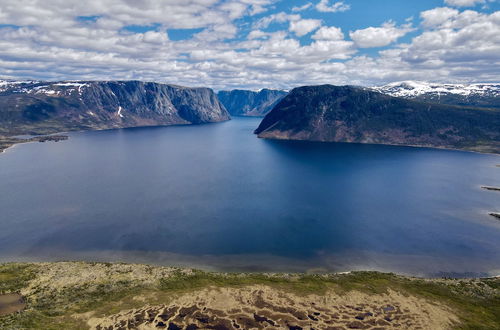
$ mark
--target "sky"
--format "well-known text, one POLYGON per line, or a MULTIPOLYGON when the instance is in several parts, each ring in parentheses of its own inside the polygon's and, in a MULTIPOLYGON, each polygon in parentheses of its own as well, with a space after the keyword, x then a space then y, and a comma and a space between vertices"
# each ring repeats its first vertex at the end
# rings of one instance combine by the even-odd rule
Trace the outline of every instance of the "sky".
POLYGON ((0 0, 0 79, 70 80, 134 80, 153 81, 189 86, 205 86, 217 89, 290 89, 298 86, 324 84, 373 86, 397 81, 412 80, 449 83, 500 82, 500 0, 196 0, 0 0))

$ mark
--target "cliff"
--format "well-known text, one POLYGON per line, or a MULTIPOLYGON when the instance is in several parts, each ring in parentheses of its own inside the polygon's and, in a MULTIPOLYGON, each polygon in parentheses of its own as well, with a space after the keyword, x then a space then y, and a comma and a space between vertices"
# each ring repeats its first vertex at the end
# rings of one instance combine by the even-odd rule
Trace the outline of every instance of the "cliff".
POLYGON ((135 81, 93 81, 71 82, 0 82, 0 135, 8 136, 23 134, 44 134, 62 131, 119 128, 129 127, 208 123, 229 120, 229 114, 210 88, 190 88, 165 84, 135 81))
POLYGON ((293 90, 265 117, 255 132, 260 138, 265 138, 335 142, 346 142, 421 146, 462 149, 500 153, 500 111, 493 109, 471 108, 426 103, 385 95, 368 89, 346 86, 323 85, 302 87, 293 90))
POLYGON ((245 90, 219 91, 218 96, 220 101, 233 116, 264 116, 288 93, 280 90, 263 89, 258 92, 245 90))

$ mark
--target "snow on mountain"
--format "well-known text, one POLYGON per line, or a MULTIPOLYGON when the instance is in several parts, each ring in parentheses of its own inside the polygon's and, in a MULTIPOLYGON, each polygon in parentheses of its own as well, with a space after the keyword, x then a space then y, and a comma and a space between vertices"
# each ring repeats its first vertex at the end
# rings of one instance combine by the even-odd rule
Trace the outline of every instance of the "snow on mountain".
POLYGON ((441 95, 455 95, 464 97, 473 96, 500 97, 500 84, 479 83, 471 84, 443 84, 414 81, 405 81, 392 83, 382 86, 372 87, 371 89, 382 93, 397 97, 414 98, 427 94, 431 94, 439 97, 441 95))
POLYGON ((50 96, 70 95, 77 90, 80 97, 82 94, 82 89, 90 84, 83 82, 45 82, 30 80, 22 81, 4 80, 0 80, 0 92, 7 92, 29 94, 44 94, 50 96))
POLYGON ((2 92, 10 89, 19 88, 24 85, 26 85, 35 84, 39 82, 37 81, 28 80, 24 81, 4 80, 0 79, 0 92, 2 92))

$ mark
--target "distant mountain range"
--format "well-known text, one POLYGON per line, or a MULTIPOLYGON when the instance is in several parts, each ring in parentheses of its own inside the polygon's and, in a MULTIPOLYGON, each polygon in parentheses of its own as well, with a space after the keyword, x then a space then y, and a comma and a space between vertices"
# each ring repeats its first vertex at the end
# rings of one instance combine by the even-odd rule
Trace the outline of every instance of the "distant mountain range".
MULTIPOLYGON (((430 103, 382 94, 371 89, 349 86, 321 85, 323 86, 309 86, 293 89, 263 120, 255 132, 260 137, 264 138, 336 142, 347 142, 404 145, 451 148, 500 153, 500 110, 474 107, 463 107, 430 103)), ((393 92, 398 92, 396 87, 393 92)))
POLYGON ((9 136, 20 134, 43 134, 74 130, 101 129, 146 126, 207 123, 229 120, 230 116, 213 91, 208 88, 190 88, 166 84, 135 81, 92 81, 70 82, 8 81, 0 81, 0 135, 9 136))
POLYGON ((0 81, 0 137, 0 149, 17 142, 11 140, 14 135, 47 134, 65 131, 185 124, 198 124, 230 120, 230 113, 235 116, 261 116, 266 115, 255 132, 261 137, 281 139, 406 145, 453 148, 500 153, 500 84, 483 84, 461 85, 408 82, 396 83, 374 88, 328 85, 299 87, 288 93, 284 91, 265 89, 258 92, 241 90, 221 91, 216 95, 210 88, 191 88, 160 83, 133 81, 72 81, 52 82, 30 81, 0 81))
POLYGON ((287 91, 277 90, 263 89, 259 91, 241 90, 221 91, 217 94, 221 102, 226 108, 232 116, 265 116, 283 97, 287 95, 287 91))
POLYGON ((464 106, 484 107, 489 108, 500 108, 500 84, 445 84, 431 83, 412 81, 404 81, 371 88, 373 90, 396 97, 399 97, 434 103, 464 106))

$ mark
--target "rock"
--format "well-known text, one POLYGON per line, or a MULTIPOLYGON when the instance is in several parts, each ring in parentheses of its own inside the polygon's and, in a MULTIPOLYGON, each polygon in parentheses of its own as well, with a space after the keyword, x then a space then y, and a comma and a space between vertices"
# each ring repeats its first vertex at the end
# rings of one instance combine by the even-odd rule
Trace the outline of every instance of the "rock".
POLYGON ((15 84, 0 91, 0 135, 43 134, 74 130, 103 129, 145 126, 212 123, 230 119, 229 114, 210 88, 190 88, 158 83, 135 81, 83 81, 81 82, 32 82, 21 84, 15 84))
POLYGON ((489 213, 490 215, 498 219, 500 219, 500 213, 496 213, 492 212, 493 213, 489 213))
POLYGON ((257 92, 255 91, 243 90, 221 91, 217 94, 219 99, 232 116, 264 116, 288 93, 284 91, 280 90, 263 89, 257 92))
POLYGON ((323 85, 301 87, 293 90, 264 118, 255 132, 260 138, 319 141, 421 146, 474 150, 486 152, 500 153, 500 110, 471 108, 432 104, 388 96, 368 89, 350 86, 341 86, 323 85))

